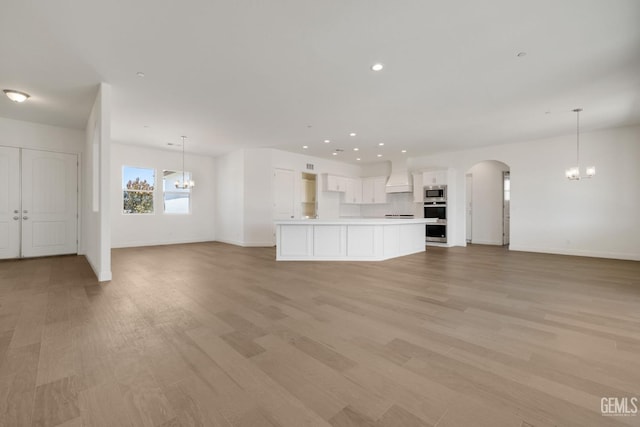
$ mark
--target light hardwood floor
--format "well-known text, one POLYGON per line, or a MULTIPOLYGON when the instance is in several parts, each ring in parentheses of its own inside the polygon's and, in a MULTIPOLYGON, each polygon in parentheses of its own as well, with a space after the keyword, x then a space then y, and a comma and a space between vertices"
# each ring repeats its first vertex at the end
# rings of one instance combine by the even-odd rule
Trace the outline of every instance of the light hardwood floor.
POLYGON ((98 285, 84 257, 73 256, 0 262, 0 424, 10 426, 372 426, 640 426, 640 417, 603 417, 600 412, 601 397, 640 397, 640 263, 621 261, 511 252, 497 247, 429 248, 427 252, 384 262, 274 262, 274 248, 241 248, 218 243, 113 250, 113 282, 98 285))

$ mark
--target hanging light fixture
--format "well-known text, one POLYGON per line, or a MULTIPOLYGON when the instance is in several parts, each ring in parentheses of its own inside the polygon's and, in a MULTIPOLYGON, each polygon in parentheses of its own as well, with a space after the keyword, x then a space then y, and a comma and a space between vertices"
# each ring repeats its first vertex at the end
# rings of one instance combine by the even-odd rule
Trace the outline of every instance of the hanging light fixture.
POLYGON ((577 108, 571 111, 576 112, 577 122, 577 127, 576 150, 576 166, 567 169, 565 173, 567 178, 570 180, 579 180, 582 178, 592 178, 595 174, 595 166, 590 166, 586 167, 585 172, 585 176, 581 176, 580 172, 579 151, 579 146, 580 142, 579 135, 579 116, 581 111, 583 111, 582 108, 577 108))
POLYGON ((189 189, 194 187, 196 185, 192 179, 186 180, 185 177, 185 142, 186 136, 181 136, 182 140, 182 181, 176 179, 175 187, 181 189, 189 189))

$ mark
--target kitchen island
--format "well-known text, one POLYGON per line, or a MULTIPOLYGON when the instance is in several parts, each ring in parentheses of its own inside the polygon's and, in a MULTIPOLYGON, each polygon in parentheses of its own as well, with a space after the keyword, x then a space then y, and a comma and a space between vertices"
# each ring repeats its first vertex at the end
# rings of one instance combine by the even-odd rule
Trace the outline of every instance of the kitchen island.
POLYGON ((311 219, 293 220, 276 220, 276 259, 280 261, 302 260, 307 261, 380 261, 425 251, 425 224, 438 221, 434 218, 398 219, 349 218, 328 220, 311 219))

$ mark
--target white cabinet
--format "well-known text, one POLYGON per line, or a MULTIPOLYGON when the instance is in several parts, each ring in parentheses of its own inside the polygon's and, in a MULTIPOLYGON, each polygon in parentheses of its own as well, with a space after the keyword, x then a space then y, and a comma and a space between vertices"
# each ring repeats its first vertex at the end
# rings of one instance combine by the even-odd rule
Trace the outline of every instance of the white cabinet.
POLYGON ((440 171, 432 171, 423 173, 423 186, 432 186, 447 185, 447 170, 442 170, 440 171))
POLYGON ((349 204, 361 204, 363 199, 362 194, 363 187, 362 184, 362 180, 358 178, 346 178, 346 186, 344 203, 349 204))
POLYGON ((345 192, 347 184, 347 178, 340 176, 328 174, 323 174, 323 191, 341 192, 345 192))
POLYGON ((413 198, 414 202, 419 203, 424 202, 424 190, 423 173, 422 172, 418 173, 412 173, 413 179, 413 198))
POLYGON ((386 203, 386 188, 385 188, 387 177, 371 177, 362 179, 362 204, 373 204, 386 203))

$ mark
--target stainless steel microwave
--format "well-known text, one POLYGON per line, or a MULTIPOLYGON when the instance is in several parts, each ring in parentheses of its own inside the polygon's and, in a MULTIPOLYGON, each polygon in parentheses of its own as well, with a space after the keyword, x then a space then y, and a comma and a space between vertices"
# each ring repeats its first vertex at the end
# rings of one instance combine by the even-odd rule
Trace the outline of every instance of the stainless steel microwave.
POLYGON ((424 200, 426 202, 446 202, 447 192, 447 186, 425 186, 424 189, 424 195, 425 193, 424 200))

